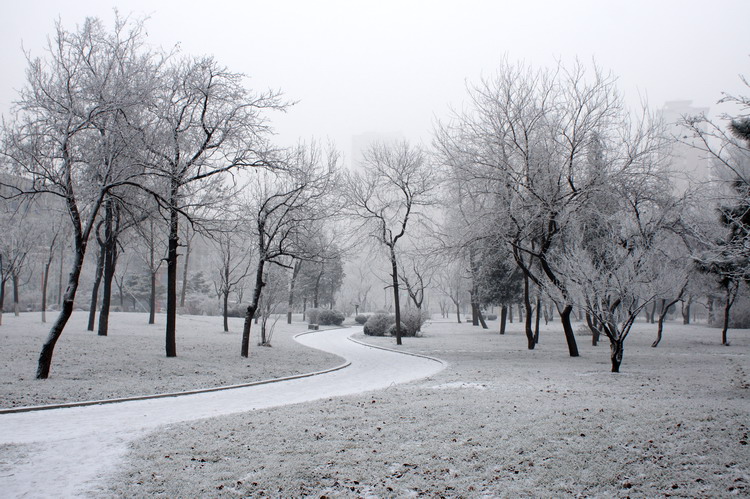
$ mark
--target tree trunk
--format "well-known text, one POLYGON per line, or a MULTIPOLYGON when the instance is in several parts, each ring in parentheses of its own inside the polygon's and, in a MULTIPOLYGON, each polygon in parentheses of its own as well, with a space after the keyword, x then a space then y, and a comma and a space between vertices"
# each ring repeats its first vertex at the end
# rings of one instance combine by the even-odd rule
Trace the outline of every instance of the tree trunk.
POLYGON ((400 307, 399 299, 398 276, 397 264, 394 246, 390 246, 390 252, 392 272, 392 280, 394 296, 395 319, 396 321, 395 327, 396 333, 396 345, 402 345, 402 339, 400 307))
POLYGON ((585 314, 587 324, 592 334, 592 346, 598 346, 598 344, 600 333, 597 322, 598 322, 594 317, 593 319, 589 312, 586 312, 586 316, 585 314))
POLYGON ((692 295, 689 295, 687 301, 683 302, 682 310, 683 324, 688 326, 690 323, 691 304, 693 299, 692 295))
POLYGON ((655 321, 654 317, 655 317, 656 304, 654 301, 649 312, 648 307, 646 309, 647 319, 648 323, 652 323, 651 324, 655 323, 655 321))
POLYGON ((105 251, 103 245, 99 242, 98 247, 97 265, 95 271, 95 277, 92 290, 87 330, 92 332, 94 329, 96 312, 98 303, 98 292, 103 273, 105 251))
POLYGON ((241 352, 241 356, 247 358, 249 354, 249 344, 251 327, 253 318, 256 314, 263 286, 265 285, 263 277, 264 266, 265 262, 262 256, 257 264, 255 286, 251 302, 247 308, 243 328, 241 352))
MULTIPOLYGON (((535 346, 534 336, 532 328, 532 323, 533 315, 531 312, 531 304, 529 290, 529 276, 524 272, 524 277, 523 304, 525 308, 524 323, 527 340, 527 347, 529 350, 533 350, 535 346)), ((519 305, 519 314, 521 309, 519 305)))
POLYGON ((45 263, 42 280, 41 307, 41 317, 42 323, 46 323, 47 294, 49 274, 51 263, 51 259, 45 263))
POLYGON ((102 303, 99 316, 98 333, 99 336, 107 336, 112 290, 112 282, 114 277, 117 259, 117 234, 114 226, 115 208, 111 199, 108 199, 105 203, 105 249, 102 297, 102 303))
POLYGON ((502 304, 501 308, 500 327, 500 334, 503 335, 505 334, 508 314, 508 307, 506 304, 502 304))
POLYGON ((739 283, 729 282, 726 287, 726 295, 723 316, 722 339, 722 345, 729 346, 728 335, 728 331, 730 315, 730 310, 733 304, 737 294, 739 286, 739 283))
POLYGON ((548 325, 550 319, 549 317, 548 308, 546 304, 544 303, 542 303, 542 310, 545 323, 545 326, 548 325))
POLYGON ((681 292, 680 295, 675 299, 668 304, 664 304, 666 300, 662 299, 662 307, 661 312, 658 319, 657 332, 657 336, 655 340, 651 346, 655 348, 658 346, 662 338, 663 328, 663 324, 668 312, 669 308, 681 299, 681 292))
POLYGON ((508 315, 508 319, 509 323, 513 324, 513 303, 511 303, 508 307, 508 311, 507 309, 508 315))
MULTIPOLYGON (((488 329, 485 319, 483 315, 480 307, 477 307, 477 316, 480 324, 483 329, 488 329)), ((419 309, 421 312, 421 307, 419 309)))
POLYGON ((462 323, 461 318, 460 306, 460 302, 459 301, 455 301, 454 303, 456 307, 456 311, 457 323, 462 323))
POLYGON ((63 289, 64 267, 64 246, 65 246, 62 242, 60 245, 60 260, 58 280, 58 287, 56 301, 57 305, 61 307, 63 298, 63 289))
POLYGON ((534 339, 535 345, 539 343, 540 318, 541 298, 537 296, 536 305, 536 312, 534 334, 534 339))
POLYGON ((76 241, 76 249, 74 258, 73 267, 69 275, 68 285, 64 294, 61 310, 50 331, 43 345, 38 361, 38 365, 36 375, 37 379, 48 379, 53 354, 56 343, 61 335, 64 328, 72 313, 74 306, 74 302, 84 258, 86 242, 80 239, 76 241))
MULTIPOLYGON (((185 307, 186 293, 187 289, 189 257, 191 252, 191 245, 192 237, 186 235, 185 254, 183 268, 183 272, 181 289, 180 296, 180 307, 185 307)), ((176 274, 176 268, 175 270, 175 276, 176 274)))
POLYGON ((14 314, 17 318, 20 314, 19 293, 19 279, 18 272, 14 271, 11 277, 13 293, 13 302, 14 314))
POLYGON ((620 365, 621 365, 624 348, 624 344, 623 340, 614 340, 610 338, 611 356, 611 372, 615 373, 619 373, 620 365))
POLYGON ((708 324, 710 325, 714 324, 715 320, 714 303, 714 297, 709 295, 707 299, 708 324))
POLYGON ((223 299, 223 322, 224 332, 228 332, 229 331, 228 324, 228 300, 229 292, 228 290, 222 293, 223 299))
POLYGON ((175 181, 173 181, 170 202, 170 222, 168 240, 167 265, 167 301, 166 324, 166 343, 165 348, 167 357, 176 357, 176 336, 177 274, 179 237, 178 230, 178 220, 179 214, 176 207, 177 199, 177 186, 175 181))
MULTIPOLYGON (((287 314, 287 323, 292 325, 292 319, 295 287, 296 279, 300 271, 302 262, 298 259, 293 266, 292 274, 289 285, 288 307, 287 314)), ((355 309, 357 308, 355 305, 355 309)), ((356 309, 355 312, 356 315, 356 309)))
POLYGON ((568 304, 561 310, 558 310, 563 327, 567 345, 569 350, 569 355, 576 358, 579 354, 570 318, 573 309, 572 305, 568 304))
POLYGON ((5 289, 6 287, 6 279, 0 279, 0 325, 2 325, 2 317, 4 310, 5 289))
POLYGON ((148 324, 155 324, 156 293, 156 279, 157 273, 150 270, 150 282, 149 305, 149 315, 148 324))

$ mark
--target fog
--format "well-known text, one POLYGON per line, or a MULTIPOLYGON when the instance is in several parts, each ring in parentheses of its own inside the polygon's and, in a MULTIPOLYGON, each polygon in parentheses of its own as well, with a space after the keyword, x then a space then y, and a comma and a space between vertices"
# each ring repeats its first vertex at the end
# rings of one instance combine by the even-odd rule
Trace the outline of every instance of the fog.
POLYGON ((416 141, 429 142, 435 119, 445 116, 450 106, 461 107, 466 84, 492 73, 504 57, 540 66, 580 59, 586 63, 593 60, 619 77, 620 87, 633 106, 646 99, 654 109, 671 100, 692 100, 695 106, 710 107, 714 113, 722 91, 737 92, 742 88, 738 75, 747 72, 749 49, 746 42, 746 21, 750 14, 750 2, 742 0, 700 1, 534 1, 522 2, 447 1, 371 2, 327 1, 233 2, 135 1, 33 0, 5 6, 1 32, 0 112, 7 116, 17 89, 23 85, 26 49, 34 56, 41 55, 47 36, 53 32, 57 17, 69 29, 88 16, 98 16, 111 25, 114 7, 123 15, 149 18, 146 23, 152 44, 169 48, 178 45, 185 54, 212 54, 223 64, 250 77, 249 87, 281 89, 296 104, 288 113, 271 115, 281 145, 312 137, 333 140, 347 159, 351 157, 352 137, 369 132, 400 135, 416 141))

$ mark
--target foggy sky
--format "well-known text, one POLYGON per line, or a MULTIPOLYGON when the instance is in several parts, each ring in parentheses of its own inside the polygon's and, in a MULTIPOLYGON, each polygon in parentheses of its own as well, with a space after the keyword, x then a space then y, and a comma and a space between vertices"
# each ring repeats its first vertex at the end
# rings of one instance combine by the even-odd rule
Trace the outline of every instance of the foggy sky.
POLYGON ((493 73, 505 56, 511 61, 522 59, 536 66, 551 65, 556 61, 592 60, 619 77, 620 88, 633 105, 645 98, 654 109, 671 100, 692 100, 695 105, 713 108, 723 92, 746 93, 737 75, 750 73, 750 47, 747 36, 750 0, 550 1, 216 1, 210 2, 125 0, 28 0, 4 6, 0 27, 0 112, 7 117, 17 89, 23 85, 25 62, 22 46, 34 56, 43 55, 42 49, 58 15, 69 30, 89 16, 98 16, 111 26, 114 6, 124 15, 150 16, 146 24, 150 43, 170 48, 178 43, 184 54, 213 55, 232 70, 250 75, 249 87, 281 89, 296 105, 285 114, 270 115, 282 146, 313 137, 333 140, 346 157, 350 157, 352 136, 367 132, 402 133, 406 138, 429 143, 434 120, 447 114, 449 106, 461 107, 467 83, 493 73))

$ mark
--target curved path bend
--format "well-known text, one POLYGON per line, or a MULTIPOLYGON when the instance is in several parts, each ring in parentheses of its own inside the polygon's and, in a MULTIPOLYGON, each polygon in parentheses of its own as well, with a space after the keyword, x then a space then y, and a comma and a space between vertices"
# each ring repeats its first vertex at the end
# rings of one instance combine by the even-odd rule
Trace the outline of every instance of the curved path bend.
POLYGON ((116 470, 118 461, 125 455, 128 443, 151 430, 163 425, 371 391, 433 375, 445 367, 439 360, 376 348, 351 340, 350 336, 362 330, 349 328, 299 335, 295 339, 303 345, 335 354, 351 362, 346 368, 311 376, 225 390, 88 406, 53 409, 0 415, 0 444, 26 444, 17 452, 9 451, 5 457, 0 457, 0 489, 3 497, 68 497, 87 494, 107 474, 116 470))

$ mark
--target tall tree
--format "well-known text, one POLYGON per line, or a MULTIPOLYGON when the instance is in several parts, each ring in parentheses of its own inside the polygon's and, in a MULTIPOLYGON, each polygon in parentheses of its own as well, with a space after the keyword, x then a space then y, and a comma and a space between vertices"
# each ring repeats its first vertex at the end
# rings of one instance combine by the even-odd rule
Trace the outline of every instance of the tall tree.
POLYGON ((393 144, 375 143, 364 154, 364 170, 356 172, 348 176, 346 186, 348 205, 347 210, 357 226, 357 231, 366 234, 375 240, 386 249, 390 265, 396 321, 396 344, 402 345, 402 337, 400 315, 398 257, 398 243, 405 236, 411 220, 426 221, 426 213, 421 209, 434 203, 432 196, 437 186, 435 177, 428 164, 421 148, 410 145, 407 141, 393 144))
POLYGON ((114 29, 109 32, 98 19, 89 19, 75 31, 68 31, 58 23, 55 35, 48 44, 46 58, 29 60, 26 85, 21 92, 15 109, 16 120, 5 125, 3 150, 11 174, 29 180, 29 186, 9 186, 13 196, 51 194, 59 197, 67 208, 73 232, 74 256, 60 314, 54 323, 40 353, 37 371, 37 378, 48 378, 55 346, 71 314, 89 238, 108 193, 125 183, 137 183, 141 172, 112 159, 105 144, 110 135, 126 135, 128 131, 107 129, 104 136, 100 127, 101 123, 124 123, 126 116, 136 117, 152 97, 155 66, 154 56, 143 48, 144 32, 141 24, 116 19, 114 29))
MULTIPOLYGON (((724 233, 716 237, 709 233, 703 238, 704 246, 696 254, 696 259, 700 267, 717 275, 721 287, 724 291, 724 318, 722 332, 722 344, 729 345, 727 334, 730 312, 741 282, 750 283, 750 113, 750 96, 725 94, 718 104, 731 104, 732 112, 722 114, 719 121, 711 120, 704 115, 683 117, 683 127, 690 135, 685 137, 687 144, 700 150, 712 161, 714 169, 719 217, 724 233)), ((740 77, 747 88, 750 84, 745 77, 740 77)))
POLYGON ((292 266, 292 258, 314 260, 318 254, 314 246, 307 244, 316 234, 319 222, 332 216, 335 211, 329 197, 337 180, 338 154, 332 150, 325 155, 316 143, 309 145, 302 144, 288 151, 275 163, 281 166, 274 171, 259 168, 255 171, 246 189, 251 194, 244 208, 248 232, 253 235, 257 264, 254 270, 254 290, 245 314, 242 337, 241 356, 248 357, 251 326, 258 309, 263 289, 266 284, 266 266, 273 265, 288 268, 292 266))
MULTIPOLYGON (((190 217, 190 203, 214 203, 221 192, 222 178, 237 169, 269 165, 267 136, 270 130, 263 112, 269 109, 284 109, 277 92, 252 93, 243 86, 242 76, 231 72, 210 58, 182 58, 164 70, 160 77, 157 97, 150 108, 146 123, 142 128, 142 144, 147 154, 145 170, 157 180, 148 188, 164 209, 168 227, 167 270, 166 357, 177 356, 176 337, 177 284, 180 215, 190 217)), ((200 222, 191 218, 191 224, 200 222)))
MULTIPOLYGON (((578 350, 571 321, 574 304, 573 297, 567 283, 550 263, 550 258, 564 239, 567 228, 587 205, 591 195, 599 190, 600 179, 590 160, 601 150, 608 154, 606 146, 627 127, 626 113, 616 88, 615 77, 595 67, 590 72, 581 64, 536 70, 523 64, 504 63, 496 74, 469 88, 470 105, 462 112, 455 113, 451 121, 438 127, 436 142, 440 156, 455 178, 462 180, 466 195, 474 199, 484 199, 482 211, 474 212, 476 226, 502 238, 512 251, 519 266, 530 282, 541 288, 553 287, 570 356, 578 356, 578 350)), ((623 164, 636 158, 621 157, 623 164)))

